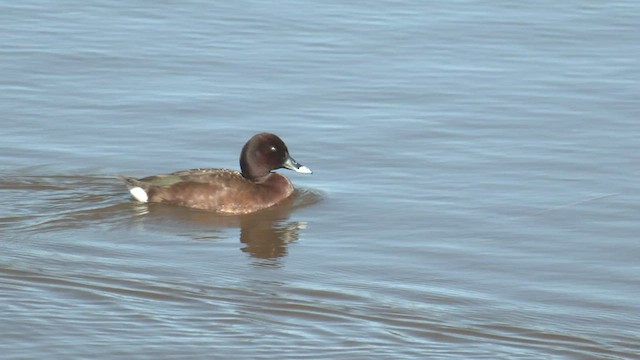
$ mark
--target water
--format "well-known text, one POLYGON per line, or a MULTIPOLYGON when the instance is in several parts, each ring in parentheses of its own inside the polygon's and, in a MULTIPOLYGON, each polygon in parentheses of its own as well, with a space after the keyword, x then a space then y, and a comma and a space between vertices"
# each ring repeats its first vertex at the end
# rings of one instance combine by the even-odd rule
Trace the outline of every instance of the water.
POLYGON ((640 359, 640 271, 638 165, 640 129, 638 51, 640 7, 636 2, 539 2, 528 4, 405 1, 364 4, 292 2, 160 3, 5 1, 0 4, 0 107, 2 111, 0 139, 0 355, 1 359, 226 358, 411 359, 415 358, 640 359), (197 167, 237 167, 240 148, 251 135, 262 130, 277 133, 286 141, 293 157, 314 170, 312 177, 285 172, 299 189, 292 200, 276 209, 246 217, 222 217, 199 211, 132 202, 116 175, 142 176, 197 167))

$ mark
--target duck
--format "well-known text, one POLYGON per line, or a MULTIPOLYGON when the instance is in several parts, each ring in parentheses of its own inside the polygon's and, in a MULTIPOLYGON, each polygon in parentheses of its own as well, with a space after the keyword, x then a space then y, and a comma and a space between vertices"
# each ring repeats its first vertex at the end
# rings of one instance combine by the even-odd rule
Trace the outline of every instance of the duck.
POLYGON ((270 133, 259 133, 250 138, 242 148, 240 156, 240 171, 217 168, 202 168, 179 171, 167 174, 154 175, 138 179, 132 177, 120 176, 134 199, 142 203, 162 203, 226 214, 250 214, 274 206, 291 196, 294 191, 292 183, 288 178, 273 171, 282 168, 305 174, 312 174, 311 169, 295 161, 290 155, 286 144, 277 135, 270 133))

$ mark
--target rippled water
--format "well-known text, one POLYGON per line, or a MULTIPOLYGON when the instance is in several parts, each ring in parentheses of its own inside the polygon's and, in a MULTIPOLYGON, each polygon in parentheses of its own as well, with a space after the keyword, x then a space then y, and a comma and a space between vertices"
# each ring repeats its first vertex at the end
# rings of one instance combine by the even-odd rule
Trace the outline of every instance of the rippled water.
POLYGON ((195 1, 182 4, 24 1, 0 3, 0 110, 0 334, 2 359, 223 358, 413 359, 418 358, 528 358, 623 359, 640 358, 640 270, 638 169, 640 148, 638 46, 639 5, 632 1, 511 4, 464 2, 382 2, 368 4, 240 1, 226 4, 195 1), (240 148, 251 135, 262 130, 280 134, 297 160, 315 170, 311 176, 285 172, 298 188, 292 200, 259 214, 237 217, 132 201, 116 175, 142 176, 197 167, 237 167, 240 148))

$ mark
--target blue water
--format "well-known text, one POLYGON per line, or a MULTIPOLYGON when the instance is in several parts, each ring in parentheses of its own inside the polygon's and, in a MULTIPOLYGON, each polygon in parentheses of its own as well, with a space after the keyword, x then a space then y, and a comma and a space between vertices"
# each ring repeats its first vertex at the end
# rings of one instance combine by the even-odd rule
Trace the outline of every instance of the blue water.
POLYGON ((504 3, 407 1, 351 4, 340 2, 214 2, 158 3, 0 1, 0 244, 0 352, 2 359, 137 358, 356 359, 389 358, 522 359, 559 358, 640 359, 639 170, 640 139, 639 4, 633 1, 504 3), (292 204, 250 217, 225 217, 185 209, 134 203, 115 175, 141 176, 199 167, 237 168, 240 149, 250 136, 263 130, 281 135, 295 159, 315 170, 311 177, 283 171, 298 188, 292 204))

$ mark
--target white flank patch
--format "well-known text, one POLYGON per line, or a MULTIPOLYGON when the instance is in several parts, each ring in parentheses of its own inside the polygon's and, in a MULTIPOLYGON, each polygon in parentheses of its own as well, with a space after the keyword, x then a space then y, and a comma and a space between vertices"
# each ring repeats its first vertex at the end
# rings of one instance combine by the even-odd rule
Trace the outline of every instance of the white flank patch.
POLYGON ((145 204, 148 200, 148 196, 147 194, 142 188, 138 187, 133 187, 129 189, 129 190, 132 196, 137 200, 145 204))

